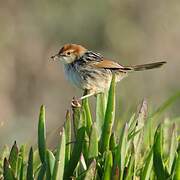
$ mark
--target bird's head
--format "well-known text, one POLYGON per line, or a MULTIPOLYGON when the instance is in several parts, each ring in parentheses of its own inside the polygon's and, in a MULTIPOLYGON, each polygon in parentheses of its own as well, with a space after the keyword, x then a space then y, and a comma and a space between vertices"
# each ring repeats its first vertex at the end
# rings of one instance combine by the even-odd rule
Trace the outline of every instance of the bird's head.
POLYGON ((83 55, 84 55, 84 54, 87 50, 87 49, 80 45, 74 44, 67 44, 65 45, 60 49, 58 53, 51 57, 54 60, 59 60, 66 64, 68 64, 72 63, 83 55))

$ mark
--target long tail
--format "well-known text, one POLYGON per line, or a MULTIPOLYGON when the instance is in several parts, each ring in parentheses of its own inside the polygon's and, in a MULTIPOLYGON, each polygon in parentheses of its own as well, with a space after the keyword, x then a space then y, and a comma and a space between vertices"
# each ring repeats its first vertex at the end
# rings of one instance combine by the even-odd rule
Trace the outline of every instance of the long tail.
POLYGON ((123 70, 128 71, 140 71, 152 69, 161 67, 163 65, 167 62, 163 61, 162 62, 158 62, 146 64, 139 65, 129 66, 125 66, 123 69, 123 70))

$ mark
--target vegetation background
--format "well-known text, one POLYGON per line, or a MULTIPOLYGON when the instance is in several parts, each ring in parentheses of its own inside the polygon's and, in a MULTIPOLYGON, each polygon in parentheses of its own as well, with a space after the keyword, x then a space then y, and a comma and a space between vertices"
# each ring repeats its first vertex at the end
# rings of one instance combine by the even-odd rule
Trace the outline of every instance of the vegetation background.
MULTIPOLYGON (((51 63, 48 58, 56 52, 65 43, 76 43, 81 44, 94 51, 100 52, 105 56, 126 65, 131 64, 137 64, 156 61, 166 60, 168 64, 160 69, 152 71, 136 73, 131 75, 117 86, 117 93, 119 98, 117 107, 122 114, 127 111, 130 107, 136 107, 145 96, 153 109, 154 109, 180 88, 179 74, 180 70, 180 55, 179 51, 180 43, 180 1, 156 0, 147 1, 139 0, 119 0, 98 1, 94 0, 88 1, 78 0, 74 1, 68 0, 39 1, 35 0, 28 1, 18 0, 10 0, 4 1, 0 0, 0 55, 0 148, 5 144, 11 144, 16 139, 18 144, 33 140, 37 131, 37 123, 39 107, 43 102, 47 107, 47 131, 51 131, 57 127, 62 125, 64 121, 65 111, 69 106, 71 99, 74 95, 78 96, 82 94, 79 90, 73 87, 65 80, 63 72, 63 65, 56 63, 51 63)), ((175 117, 179 110, 178 104, 169 110, 168 115, 175 117)))

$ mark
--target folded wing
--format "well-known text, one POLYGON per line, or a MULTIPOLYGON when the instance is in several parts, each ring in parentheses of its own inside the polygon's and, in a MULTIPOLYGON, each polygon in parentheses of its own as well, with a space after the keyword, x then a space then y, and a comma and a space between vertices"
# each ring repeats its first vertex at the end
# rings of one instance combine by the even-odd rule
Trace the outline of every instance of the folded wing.
POLYGON ((127 67, 123 66, 116 62, 110 60, 104 59, 103 59, 99 62, 95 62, 91 65, 97 68, 101 68, 113 70, 127 71, 134 70, 130 67, 127 67))

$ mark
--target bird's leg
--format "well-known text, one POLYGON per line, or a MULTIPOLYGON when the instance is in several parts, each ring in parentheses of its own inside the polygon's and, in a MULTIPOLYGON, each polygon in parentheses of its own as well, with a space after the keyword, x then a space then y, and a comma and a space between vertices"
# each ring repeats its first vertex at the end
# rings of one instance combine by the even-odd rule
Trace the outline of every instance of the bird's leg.
POLYGON ((81 104, 78 102, 80 101, 91 96, 95 94, 95 92, 90 90, 85 89, 82 97, 81 97, 77 99, 74 97, 73 98, 71 102, 72 107, 81 107, 81 104))
POLYGON ((94 92, 91 93, 84 96, 80 97, 80 100, 82 100, 89 97, 94 95, 94 92))
POLYGON ((83 96, 79 98, 81 99, 79 100, 82 100, 89 97, 94 95, 96 93, 93 91, 85 89, 84 92, 83 96))

